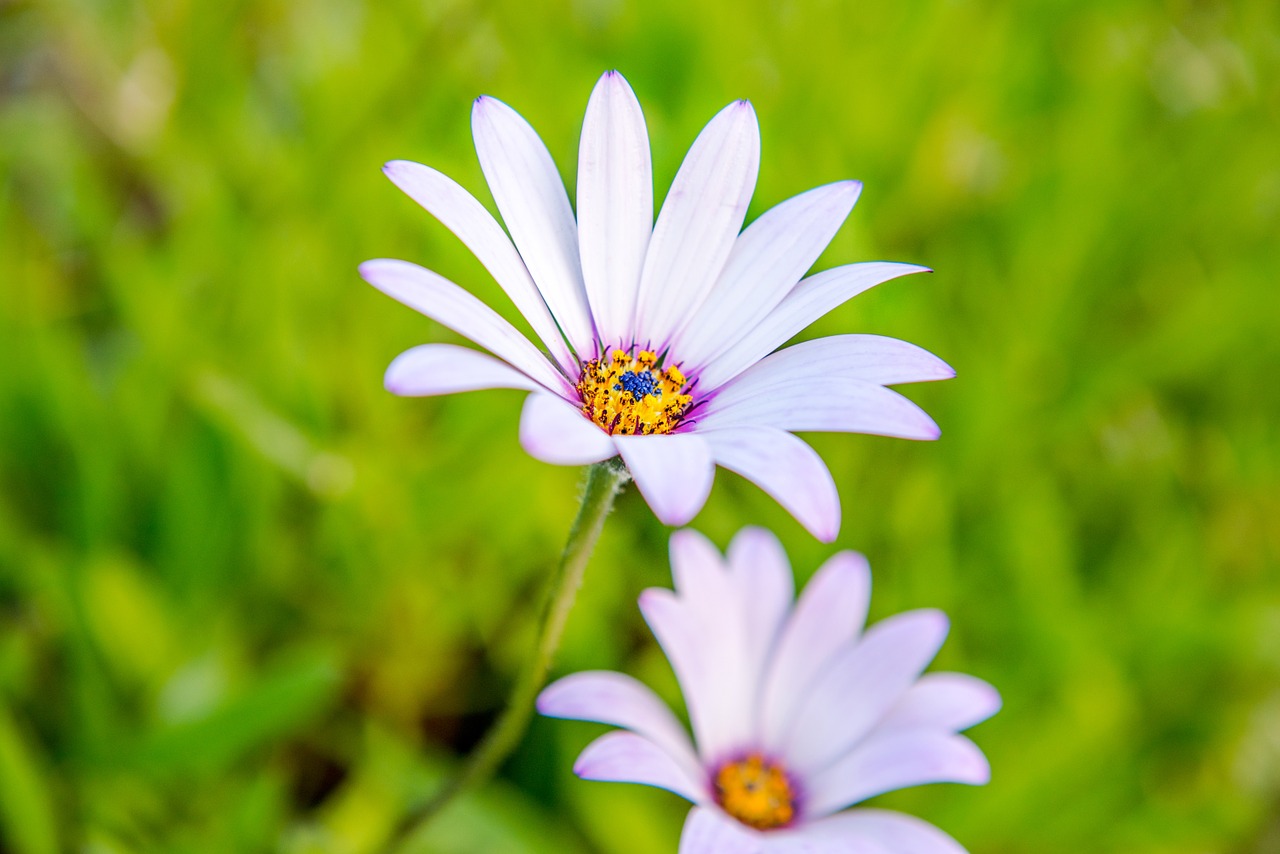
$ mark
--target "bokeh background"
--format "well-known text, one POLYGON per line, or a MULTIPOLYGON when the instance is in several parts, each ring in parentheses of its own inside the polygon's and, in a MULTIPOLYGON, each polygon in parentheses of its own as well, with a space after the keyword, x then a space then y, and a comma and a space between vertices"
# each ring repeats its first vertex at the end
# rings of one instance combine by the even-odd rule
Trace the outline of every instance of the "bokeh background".
MULTIPOLYGON (((878 258, 926 263, 938 273, 888 283, 842 307, 804 334, 869 331, 917 341, 958 368, 956 381, 904 389, 943 425, 937 444, 848 435, 812 437, 836 473, 846 512, 838 546, 821 546, 757 489, 723 470, 697 526, 723 546, 742 524, 766 524, 785 540, 801 580, 839 546, 866 552, 875 572, 874 618, 921 605, 948 610, 954 628, 936 666, 977 673, 1002 689, 1005 710, 972 732, 995 766, 989 787, 930 786, 880 799, 935 821, 977 854, 1250 854, 1280 850, 1280 7, 1271 0, 792 2, 464 2, 4 0, 0 4, 0 850, 7 852, 365 852, 464 755, 493 717, 529 647, 540 589, 573 515, 580 472, 536 463, 517 447, 518 392, 403 401, 380 388, 384 365, 408 345, 456 338, 359 281, 356 263, 381 255, 423 262, 504 308, 501 293, 461 244, 381 176, 383 160, 413 158, 441 168, 491 204, 469 140, 469 102, 483 92, 514 104, 542 133, 572 189, 582 110, 600 72, 622 69, 647 110, 659 200, 696 132, 729 99, 751 98, 762 122, 764 161, 751 215, 816 184, 856 176, 867 191, 819 266, 878 258)), ((570 762, 600 726, 541 719, 496 782, 447 813, 416 845, 421 852, 673 852, 685 806, 668 792, 574 780, 570 762)), ((605 666, 640 676, 678 704, 673 677, 634 608, 643 587, 669 584, 665 530, 631 491, 609 521, 559 657, 558 672, 605 666)))

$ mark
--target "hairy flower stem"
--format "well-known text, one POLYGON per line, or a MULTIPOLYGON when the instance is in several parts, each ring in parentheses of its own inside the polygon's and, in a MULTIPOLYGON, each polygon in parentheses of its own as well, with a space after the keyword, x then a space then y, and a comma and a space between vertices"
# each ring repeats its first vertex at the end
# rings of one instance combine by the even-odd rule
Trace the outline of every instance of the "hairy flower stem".
POLYGON ((391 835, 384 850, 389 853, 396 850, 460 795, 490 778, 519 743, 531 719, 536 698, 546 680, 587 565, 615 499, 629 478, 619 459, 593 464, 588 468, 581 504, 550 582, 549 592, 543 608, 536 648, 518 679, 505 709, 456 775, 432 798, 405 816, 391 835))

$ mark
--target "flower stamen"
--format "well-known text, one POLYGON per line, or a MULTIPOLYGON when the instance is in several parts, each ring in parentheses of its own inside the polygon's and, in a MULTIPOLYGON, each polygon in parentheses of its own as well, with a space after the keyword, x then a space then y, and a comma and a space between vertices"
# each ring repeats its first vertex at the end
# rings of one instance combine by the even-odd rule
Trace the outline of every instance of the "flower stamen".
POLYGON ((759 830, 767 830, 785 826, 791 823, 795 816, 795 801, 790 780, 781 766, 767 761, 760 754, 751 754, 742 759, 725 763, 715 775, 714 786, 716 800, 726 813, 744 824, 759 830))
POLYGON ((641 350, 634 357, 623 349, 614 349, 607 360, 604 355, 583 364, 582 371, 576 387, 582 402, 582 412, 595 423, 611 434, 644 435, 669 433, 677 426, 692 400, 691 396, 682 392, 687 380, 675 365, 659 369, 657 356, 653 351, 641 350))

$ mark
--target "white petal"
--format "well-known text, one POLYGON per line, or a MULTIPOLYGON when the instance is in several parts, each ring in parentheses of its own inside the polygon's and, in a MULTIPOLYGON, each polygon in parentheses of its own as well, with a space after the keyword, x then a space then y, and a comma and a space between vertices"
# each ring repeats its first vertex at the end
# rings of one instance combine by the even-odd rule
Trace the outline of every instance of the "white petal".
MULTIPOLYGON (((739 600, 747 643, 751 648, 751 667, 756 689, 763 680, 766 657, 773 649, 793 602, 794 578, 787 556, 777 537, 765 528, 745 527, 732 539, 728 551, 731 578, 739 600)), ((752 705, 758 706, 759 698, 757 693, 752 705)))
POLYGON ((501 360, 475 350, 450 344, 425 344, 407 350, 395 358, 386 371, 384 384, 388 391, 401 396, 430 396, 485 389, 502 388, 524 389, 529 391, 542 390, 543 386, 501 360))
POLYGON ((391 161, 382 168, 392 182, 458 236, 490 273, 566 372, 576 372, 579 363, 571 355, 563 337, 523 262, 508 236, 487 209, 461 186, 435 169, 409 161, 391 161))
POLYGON ((717 392, 697 417, 697 425, 701 431, 748 425, 767 426, 789 431, 852 432, 921 440, 937 439, 941 432, 934 420, 916 404, 894 391, 873 383, 857 380, 825 377, 819 374, 807 374, 805 365, 796 365, 790 381, 782 385, 766 385, 744 375, 717 392))
POLYGON ((688 735, 669 708, 647 687, 635 679, 620 673, 601 671, 586 671, 564 677, 543 690, 537 699, 537 709, 543 715, 560 718, 593 721, 625 728, 651 741, 665 752, 692 777, 697 778, 701 771, 688 735))
POLYGON ((949 836, 935 827, 915 817, 885 810, 862 808, 826 817, 807 825, 804 829, 806 834, 818 839, 847 842, 850 846, 849 851, 861 851, 860 845, 873 842, 883 854, 966 854, 965 849, 949 836))
POLYGON ((360 275, 376 288, 478 344, 555 392, 566 395, 574 394, 573 388, 540 351, 513 326, 473 295, 435 273, 405 261, 383 259, 365 262, 359 266, 360 275))
POLYGON ((942 360, 925 350, 908 342, 883 336, 863 334, 844 334, 805 341, 775 352, 758 362, 722 388, 720 395, 747 385, 760 391, 787 384, 797 375, 821 376, 833 380, 851 380, 886 385, 948 379, 955 376, 955 372, 942 360))
MULTIPOLYGON (((751 722, 750 698, 741 691, 746 662, 741 645, 734 643, 738 621, 732 601, 720 612, 711 607, 712 603, 680 597, 665 589, 652 588, 644 591, 640 598, 641 611, 669 661, 680 685, 703 766, 708 767, 723 761, 734 751, 744 749, 751 722)), ((713 590, 716 578, 705 578, 697 582, 709 590, 713 590)), ((715 567, 707 567, 703 570, 708 576, 722 571, 715 567)))
POLYGON ((954 673, 931 673, 925 675, 912 686, 878 726, 883 729, 935 728, 952 732, 958 732, 980 723, 995 714, 1001 708, 1001 699, 997 690, 981 679, 964 674, 954 673))
POLYGON ((838 553, 824 563, 807 585, 781 634, 772 659, 765 685, 762 717, 764 746, 772 752, 780 750, 789 732, 789 727, 798 704, 810 697, 814 685, 840 652, 853 643, 860 633, 866 618, 870 595, 870 571, 865 558, 857 553, 846 551, 838 553))
POLYGON ((692 529, 684 529, 674 533, 670 540, 669 550, 673 579, 677 593, 683 601, 714 600, 724 595, 729 583, 726 564, 715 545, 704 535, 692 529))
POLYGON ((815 321, 854 296, 878 284, 911 273, 928 272, 928 267, 890 262, 864 262, 826 270, 803 280, 761 321, 699 371, 699 381, 704 391, 714 390, 774 350, 815 321))
POLYGON ((856 645, 841 652, 820 676, 786 728, 784 753, 798 773, 807 776, 829 765, 861 740, 897 702, 936 654, 946 636, 947 620, 941 612, 926 609, 895 615, 873 626, 856 645))
POLYGON ((810 815, 819 816, 883 793, 907 787, 937 782, 948 782, 982 785, 991 779, 988 761, 974 744, 962 736, 929 730, 891 732, 873 737, 826 770, 807 779, 809 799, 805 806, 810 815))
POLYGON ((709 447, 701 437, 694 433, 639 436, 614 435, 613 439, 639 490, 661 522, 668 525, 683 525, 692 519, 703 506, 710 492, 714 475, 714 464, 709 447))
POLYGON ((588 420, 575 406, 550 394, 536 393, 527 397, 522 412, 519 431, 520 443, 527 453, 539 460, 558 465, 586 465, 616 456, 617 450, 608 434, 588 420))
POLYGON ((613 731, 595 740, 583 750, 574 765, 574 772, 583 779, 610 782, 630 782, 667 789, 695 803, 704 803, 710 799, 705 785, 691 776, 666 752, 649 740, 630 732, 613 731))
POLYGON ((791 513, 821 542, 834 541, 841 522, 839 498, 831 474, 819 456, 802 440, 780 429, 760 426, 741 426, 715 430, 698 430, 710 445, 716 464, 732 471, 753 482, 791 513))
POLYGON ((609 71, 599 80, 588 103, 580 144, 577 193, 578 231, 582 272, 593 316, 602 343, 609 346, 630 346, 639 281, 653 225, 653 180, 648 136, 641 108, 630 86, 618 71, 609 71))
POLYGON ((716 809, 709 807, 697 807, 690 812, 682 832, 678 854, 761 854, 765 841, 762 834, 750 829, 716 809))
POLYGON ((554 317, 580 358, 594 354, 594 329, 588 307, 577 246, 577 227, 564 185, 549 152, 532 127, 508 105, 487 96, 476 100, 472 114, 473 135, 481 167, 512 238, 554 317))
POLYGON ((815 262, 850 213, 862 188, 858 181, 844 181, 813 189, 783 202, 761 215, 736 239, 726 265, 706 299, 672 340, 672 352, 688 366, 701 366, 759 323, 787 294, 815 262))
POLYGON ((760 151, 759 129, 754 111, 747 101, 738 101, 719 112, 695 140, 676 176, 656 222, 640 280, 637 308, 636 338, 658 351, 664 350, 676 328, 697 308, 722 271, 743 222, 758 174, 760 151))

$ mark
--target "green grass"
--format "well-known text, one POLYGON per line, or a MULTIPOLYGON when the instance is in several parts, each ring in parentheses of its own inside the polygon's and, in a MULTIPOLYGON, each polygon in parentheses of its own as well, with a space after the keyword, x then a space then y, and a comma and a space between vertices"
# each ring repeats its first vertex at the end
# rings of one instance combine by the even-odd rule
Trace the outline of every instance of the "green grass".
MULTIPOLYGON (((404 347, 454 336, 361 283, 354 267, 369 257, 421 261, 502 307, 501 292, 457 241, 378 173, 383 160, 409 157, 438 167, 490 202, 469 140, 469 101, 483 92, 510 102, 540 130, 571 186, 585 98, 603 69, 622 69, 646 108, 660 199, 699 127, 730 98, 750 97, 760 115, 765 155, 751 216, 798 191, 844 177, 864 180, 864 197, 818 266, 881 258, 930 264, 938 273, 887 283, 831 314, 805 335, 867 330, 917 341, 958 368, 956 381, 905 390, 939 419, 943 440, 925 445, 856 435, 812 438, 835 472, 846 511, 838 546, 866 552, 876 577, 873 617, 927 604, 948 610, 954 628, 937 666, 977 673, 1002 689, 1005 710, 973 733, 995 767, 990 787, 931 786, 882 799, 935 821, 977 854, 1254 854, 1280 846, 1280 334, 1280 81, 1280 8, 1271 2, 805 3, 573 2, 118 2, 0 2, 0 851, 47 852, 366 851, 483 730, 528 649, 536 594, 574 513, 578 472, 534 462, 516 445, 517 393, 403 401, 381 390, 381 370, 404 347)), ((540 720, 500 780, 440 823, 423 851, 673 852, 684 805, 666 792, 575 781, 571 759, 599 727, 540 720)), ((605 666, 637 674, 677 701, 673 680, 634 606, 641 588, 669 583, 664 530, 631 492, 608 524, 560 658, 562 671, 605 666)), ((831 553, 753 487, 724 471, 696 525, 723 545, 742 524, 766 524, 784 538, 801 579, 831 553)))

